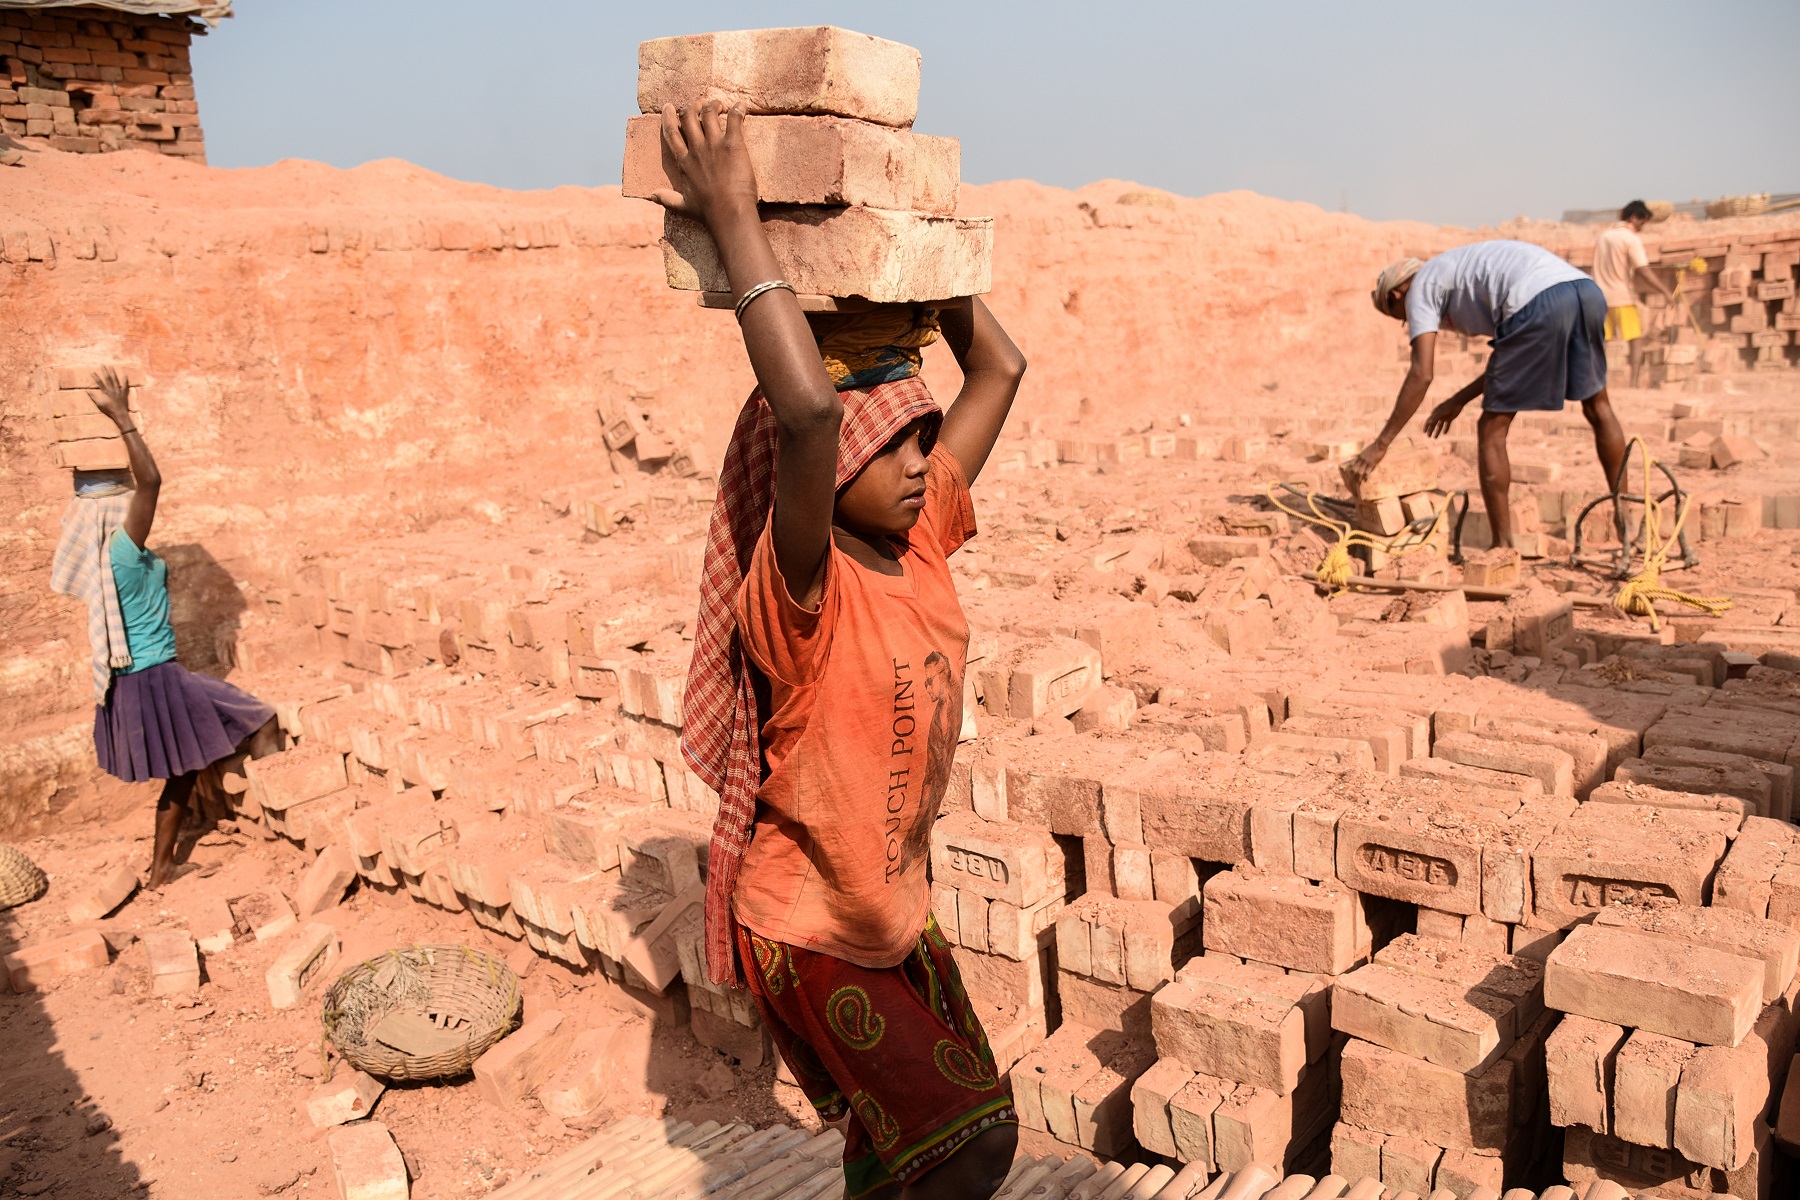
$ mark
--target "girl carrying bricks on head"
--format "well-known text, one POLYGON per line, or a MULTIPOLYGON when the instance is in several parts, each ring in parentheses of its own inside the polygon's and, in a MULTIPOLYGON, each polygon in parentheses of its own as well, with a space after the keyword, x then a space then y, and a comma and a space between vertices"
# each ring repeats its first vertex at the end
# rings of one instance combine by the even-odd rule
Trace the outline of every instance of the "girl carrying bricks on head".
POLYGON ((663 136, 676 190, 656 197, 667 208, 706 222, 728 273, 758 387, 741 412, 725 457, 702 578, 698 633, 686 691, 684 750, 692 766, 722 797, 712 842, 706 911, 708 970, 715 983, 736 984, 742 973, 783 1056, 823 1118, 844 1121, 848 1196, 990 1197, 1006 1177, 1017 1141, 1016 1115, 946 943, 929 914, 929 834, 948 780, 959 729, 968 631, 945 559, 975 532, 969 487, 999 437, 1026 363, 979 298, 921 312, 898 305, 809 325, 761 230, 741 111, 711 103, 663 114, 663 136), (963 389, 946 415, 918 377, 920 350, 941 329, 964 373, 963 389))
POLYGON ((177 663, 165 563, 145 546, 157 509, 161 478, 150 451, 130 418, 127 384, 110 367, 95 377, 94 404, 117 425, 129 454, 129 471, 75 472, 75 496, 65 510, 51 577, 52 589, 87 603, 96 697, 94 736, 98 765, 123 781, 166 780, 158 801, 149 888, 159 889, 172 877, 176 839, 190 806, 199 770, 231 755, 274 718, 272 707, 222 680, 189 671, 177 663))

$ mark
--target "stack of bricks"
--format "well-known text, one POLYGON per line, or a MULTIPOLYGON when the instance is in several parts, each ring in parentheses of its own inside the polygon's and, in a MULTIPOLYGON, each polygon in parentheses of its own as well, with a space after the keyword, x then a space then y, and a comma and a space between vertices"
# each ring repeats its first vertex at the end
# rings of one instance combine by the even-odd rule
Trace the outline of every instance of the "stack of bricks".
POLYGON ((1369 935, 1358 898, 1342 887, 1320 887, 1288 875, 1242 866, 1215 874, 1205 883, 1204 956, 1190 959, 1150 1003, 1156 1062, 1132 1087, 1133 1127, 1145 1148, 1209 1171, 1237 1171, 1262 1162, 1284 1171, 1324 1172, 1327 1139, 1335 1113, 1339 1051, 1328 1024, 1329 996, 1334 978, 1367 953, 1369 935))
POLYGON ((1391 451, 1373 471, 1359 481, 1345 470, 1343 479, 1355 503, 1354 528, 1386 540, 1398 554, 1379 547, 1357 547, 1366 562, 1364 572, 1372 577, 1436 583, 1448 582, 1449 514, 1437 521, 1449 498, 1438 490, 1439 463, 1431 450, 1402 447, 1391 451))
POLYGON ((1549 956, 1545 974, 1545 1003, 1566 1014, 1546 1041, 1550 1119, 1563 1127, 1566 1178, 1581 1183, 1604 1178, 1627 1188, 1670 1194, 1769 1195, 1774 1167, 1770 1125, 1800 1033, 1800 981, 1795 980, 1800 936, 1788 925, 1734 910, 1665 903, 1606 907, 1575 931, 1549 956))
POLYGON ((0 133, 26 139, 44 139, 53 149, 92 154, 137 147, 204 162, 205 152, 189 58, 190 39, 206 27, 184 17, 120 11, 98 3, 92 6, 0 12, 0 64, 7 74, 0 78, 0 133))
MULTIPOLYGON (((1187 619, 1217 651, 1198 672, 1170 654, 1155 692, 1120 687, 1112 649, 1157 634, 1147 606, 1098 597, 1067 608, 1054 625, 978 630, 971 636, 962 742, 932 843, 933 909, 1029 1125, 1106 1157, 1152 1153, 1174 1170, 1386 1176, 1391 1191, 1443 1189, 1458 1197, 1555 1174, 1664 1180, 1661 1194, 1759 1193, 1767 1097, 1780 1094, 1782 1031, 1746 1033, 1771 1049, 1749 1078, 1751 1158, 1712 1166, 1695 1143, 1623 1143, 1612 1125, 1565 1124, 1565 1160, 1545 1133, 1570 1072, 1550 1051, 1563 1007, 1539 1000, 1535 971, 1560 943, 1649 900, 1783 930, 1800 925, 1800 854, 1791 814, 1800 660, 1771 649, 1761 663, 1715 642, 1668 645, 1643 632, 1576 625, 1566 598, 1536 592, 1499 606, 1486 634, 1532 664, 1525 687, 1459 673, 1445 658, 1449 629, 1422 622, 1306 631, 1283 596, 1270 554, 1283 533, 1234 508, 1179 543, 1137 534, 1084 557, 1080 570, 1210 598, 1187 619), (1242 606, 1251 594, 1269 607, 1261 637, 1242 606)), ((229 646, 250 687, 271 697, 298 748, 244 765, 247 786, 230 794, 249 822, 326 855, 336 827, 364 886, 431 905, 580 971, 604 974, 685 1021, 704 1042, 750 1060, 769 1050, 744 995, 706 980, 694 887, 703 877, 713 797, 681 766, 678 743, 687 642, 655 598, 677 585, 654 548, 638 563, 629 531, 546 568, 420 543, 283 566, 272 562, 229 646)), ((1023 557, 982 563, 991 580, 1035 568, 1023 557)), ((264 924, 308 949, 287 908, 264 924)))
MULTIPOLYGON (((628 122, 622 194, 646 199, 672 186, 662 144, 661 113, 668 103, 682 109, 711 98, 743 107, 746 142, 757 180, 764 225, 783 275, 812 309, 835 310, 866 302, 899 303, 945 300, 988 291, 991 273, 992 219, 955 216, 961 152, 955 139, 912 134, 918 99, 920 56, 911 47, 828 26, 703 34, 647 41, 639 49, 639 103, 643 115, 628 122)), ((671 213, 666 217, 664 245, 668 282, 675 289, 708 293, 707 302, 729 306, 731 286, 710 236, 698 221, 671 213)))
POLYGON ((1469 946, 1410 934, 1399 937, 1375 954, 1373 962, 1337 980, 1331 999, 1331 1027, 1350 1038, 1341 1053, 1341 1118, 1332 1137, 1332 1171, 1338 1175, 1373 1175, 1393 1190, 1427 1195, 1439 1187, 1463 1196, 1476 1187, 1500 1188, 1517 1184, 1542 1157, 1550 1129, 1541 1099, 1545 1075, 1545 1038, 1557 1019, 1543 1008, 1542 966, 1526 956, 1487 953, 1469 946))
MULTIPOLYGON (((1782 228, 1727 235, 1700 232, 1646 239, 1650 260, 1668 285, 1674 287, 1679 272, 1681 293, 1673 308, 1656 296, 1649 297, 1651 386, 1683 385, 1703 372, 1786 371, 1800 363, 1794 335, 1800 328, 1800 299, 1796 299, 1796 266, 1800 264, 1800 228, 1782 228), (1697 259, 1704 269, 1691 269, 1697 259)), ((1567 256, 1575 265, 1592 270, 1592 245, 1573 249, 1567 256)))
MULTIPOLYGON (((97 409, 89 393, 94 389, 95 368, 64 368, 39 373, 42 410, 49 423, 55 461, 60 468, 88 471, 123 469, 129 467, 129 454, 115 423, 97 409)), ((137 428, 146 428, 140 406, 144 379, 142 371, 132 366, 118 369, 128 385, 129 413, 137 428)))

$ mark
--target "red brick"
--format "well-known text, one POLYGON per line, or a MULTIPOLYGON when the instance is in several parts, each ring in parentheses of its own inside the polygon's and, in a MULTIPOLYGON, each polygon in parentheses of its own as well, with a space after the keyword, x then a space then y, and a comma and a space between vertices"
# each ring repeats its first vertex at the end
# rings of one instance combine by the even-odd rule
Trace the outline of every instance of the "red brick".
POLYGON ((630 1021, 615 1027, 590 1029, 577 1034, 564 1061, 538 1089, 539 1102, 551 1115, 567 1120, 581 1119, 597 1108, 617 1080, 646 1077, 653 1051, 648 1022, 630 1021))
POLYGON ((1758 961, 1764 968, 1761 1004, 1778 1001, 1793 982, 1800 959, 1800 934, 1781 924, 1725 908, 1656 904, 1611 906, 1596 913, 1593 924, 1598 927, 1616 927, 1681 944, 1703 947, 1758 961))
POLYGON ((367 1118, 385 1089, 382 1082, 344 1063, 339 1063, 329 1081, 316 1087, 306 1098, 303 1109, 314 1128, 324 1129, 367 1118))
POLYGON ((829 26, 755 30, 661 38, 643 42, 639 48, 638 99, 642 113, 660 112, 667 103, 683 107, 707 97, 742 105, 750 113, 830 114, 904 128, 911 126, 917 111, 920 59, 917 49, 829 26))
MULTIPOLYGON (((930 156, 944 154, 946 142, 954 164, 954 139, 921 139, 923 146, 916 150, 914 136, 906 131, 832 117, 765 116, 746 119, 745 138, 755 171, 759 199, 766 203, 830 205, 858 204, 947 215, 955 211, 954 174, 948 196, 934 198, 938 207, 922 208, 914 203, 915 159, 928 175, 934 171, 930 156)), ((649 114, 628 121, 622 191, 628 197, 646 198, 673 186, 664 170, 660 115, 649 114)))
POLYGON ((294 904, 297 916, 304 919, 336 906, 357 876, 355 859, 346 845, 333 844, 326 847, 304 872, 294 895, 294 904))
POLYGON ((1639 1145, 1673 1148, 1677 1086, 1687 1062, 1694 1056, 1696 1048, 1692 1043, 1641 1030, 1633 1031, 1616 1053, 1611 1109, 1612 1128, 1618 1137, 1639 1145))
POLYGON ((1482 912, 1482 851, 1506 824, 1506 817, 1491 809, 1468 803, 1454 806, 1406 800, 1347 808, 1337 822, 1336 875, 1355 890, 1465 915, 1482 912))
POLYGON ((1206 957, 1193 960, 1167 985, 1152 996, 1152 1020, 1158 1051, 1204 1072, 1245 1082, 1282 1094, 1294 1089, 1305 1063, 1323 1053, 1326 1040, 1324 986, 1301 976, 1286 976, 1275 968, 1240 966, 1227 959, 1206 957))
POLYGON ((401 1152, 386 1127, 380 1122, 368 1121, 337 1127, 329 1136, 334 1177, 341 1200, 407 1200, 409 1193, 407 1168, 401 1152))
POLYGON ((987 822, 967 811, 946 815, 932 828, 933 878, 948 885, 1023 908, 1034 906, 1065 885, 1066 865, 1061 847, 1046 833, 1002 822, 987 822))
POLYGON ((1332 1028, 1381 1046, 1465 1073, 1477 1073, 1509 1049, 1516 1029, 1514 1007, 1497 998, 1462 986, 1410 974, 1377 962, 1347 974, 1334 983, 1332 1010, 1332 1028))
POLYGON ((1741 819, 1727 814, 1620 804, 1584 804, 1559 824, 1532 854, 1532 899, 1535 915, 1548 924, 1565 926, 1608 904, 1672 898, 1687 904, 1705 904, 1708 883, 1741 819))
POLYGON ((1134 1082, 1131 1092, 1134 1130, 1140 1143, 1153 1153, 1174 1158, 1179 1156, 1170 1121, 1169 1101, 1194 1079, 1197 1073, 1175 1058, 1162 1058, 1134 1082))
POLYGON ((109 962, 109 946, 98 930, 84 930, 46 941, 31 944, 5 956, 4 963, 12 991, 20 993, 45 989, 65 975, 104 966, 109 962))
POLYGON ((335 929, 327 925, 310 922, 296 932, 265 972, 265 982, 270 995, 271 1006, 278 1009, 295 1007, 303 1001, 307 992, 326 977, 337 960, 339 945, 335 929))
POLYGON ((1241 866, 1231 871, 1217 873, 1205 884, 1202 928, 1206 948, 1294 970, 1326 975, 1339 975, 1367 953, 1367 947, 1361 944, 1356 909, 1359 899, 1353 891, 1335 883, 1315 884, 1295 876, 1270 873, 1241 866))
POLYGON ((1758 1123, 1766 1107, 1770 1089, 1768 1048, 1753 1037, 1740 1047, 1702 1046, 1683 1067, 1676 1093, 1672 1147, 1690 1160, 1724 1170, 1732 1170, 1744 1165, 1754 1151, 1758 1123))
MULTIPOLYGON (((944 217, 859 207, 823 208, 775 208, 768 209, 762 224, 783 275, 800 293, 833 296, 863 296, 878 303, 907 303, 940 300, 988 291, 991 276, 992 222, 987 218, 944 217)), ((663 246, 666 282, 676 290, 709 292, 721 296, 729 291, 729 279, 710 235, 699 221, 672 213, 665 214, 663 246)))
POLYGON ((200 985, 200 966, 194 941, 186 931, 157 930, 144 933, 143 941, 151 977, 152 993, 156 995, 176 994, 197 990, 200 985))
POLYGON ((97 920, 109 915, 127 901, 137 889, 139 882, 136 872, 127 865, 121 865, 112 872, 96 881, 89 882, 68 909, 69 919, 76 923, 97 920))
POLYGON ((478 1091, 484 1100, 501 1108, 515 1108, 538 1087, 560 1064, 576 1034, 571 1024, 560 1011, 550 1010, 535 1016, 516 1031, 498 1042, 477 1060, 473 1069, 478 1091))
POLYGON ((1545 1004, 1562 1011, 1641 1028, 1705 1045, 1737 1045, 1746 1036, 1762 1008, 1764 963, 1706 947, 1668 941, 1623 929, 1580 925, 1548 957, 1545 978, 1545 1004))

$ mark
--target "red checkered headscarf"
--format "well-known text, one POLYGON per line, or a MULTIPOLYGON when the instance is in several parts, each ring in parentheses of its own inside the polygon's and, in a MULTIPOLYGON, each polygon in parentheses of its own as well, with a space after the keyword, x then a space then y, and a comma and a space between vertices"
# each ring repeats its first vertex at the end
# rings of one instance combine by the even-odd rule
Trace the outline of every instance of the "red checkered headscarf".
MULTIPOLYGON (((703 563, 693 657, 685 686, 682 749, 690 766, 721 798, 712 834, 705 906, 705 935, 708 976, 719 985, 738 984, 732 900, 742 862, 750 842, 757 793, 761 780, 760 717, 752 684, 751 665, 743 650, 734 615, 737 596, 773 505, 778 424, 760 389, 752 393, 739 415, 725 455, 703 563)), ((921 416, 941 416, 941 409, 917 376, 839 394, 845 408, 839 436, 836 488, 848 484, 897 432, 921 416)))

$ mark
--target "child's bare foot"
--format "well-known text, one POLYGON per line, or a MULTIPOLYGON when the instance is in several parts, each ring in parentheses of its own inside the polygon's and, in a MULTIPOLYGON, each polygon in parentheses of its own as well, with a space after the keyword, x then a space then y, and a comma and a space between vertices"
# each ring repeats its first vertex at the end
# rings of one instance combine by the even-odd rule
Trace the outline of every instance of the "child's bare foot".
POLYGON ((159 892, 176 880, 199 869, 198 864, 184 862, 182 863, 171 863, 161 867, 153 865, 149 879, 145 886, 148 891, 159 892))

